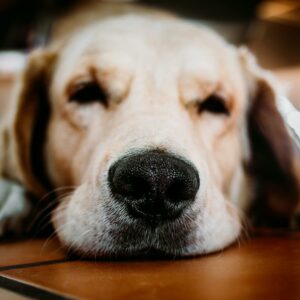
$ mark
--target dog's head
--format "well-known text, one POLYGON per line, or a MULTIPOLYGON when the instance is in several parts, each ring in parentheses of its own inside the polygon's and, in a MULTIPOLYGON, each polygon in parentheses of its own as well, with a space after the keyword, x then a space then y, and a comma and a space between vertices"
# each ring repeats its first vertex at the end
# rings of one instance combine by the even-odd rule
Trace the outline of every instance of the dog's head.
POLYGON ((276 92, 267 74, 260 69, 250 54, 228 45, 210 30, 177 19, 155 18, 129 15, 101 21, 77 33, 61 46, 39 51, 32 55, 24 72, 17 103, 11 116, 10 130, 6 137, 9 141, 10 151, 3 169, 10 175, 17 178, 32 191, 41 195, 45 188, 73 186, 75 191, 64 197, 60 196, 60 202, 53 214, 53 224, 63 244, 87 256, 135 255, 156 252, 179 256, 206 253, 220 249, 233 242, 241 232, 243 214, 254 196, 261 215, 266 212, 276 218, 292 216, 299 198, 296 151, 276 106, 276 92))

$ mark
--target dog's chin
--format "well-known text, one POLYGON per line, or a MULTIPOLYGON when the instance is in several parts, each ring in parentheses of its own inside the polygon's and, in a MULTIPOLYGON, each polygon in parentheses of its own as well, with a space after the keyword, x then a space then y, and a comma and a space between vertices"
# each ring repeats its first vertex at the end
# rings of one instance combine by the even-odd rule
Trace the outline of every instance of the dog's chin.
POLYGON ((72 258, 77 258, 105 260, 124 260, 147 259, 168 259, 192 257, 218 251, 223 248, 234 242, 237 236, 235 235, 218 245, 208 248, 207 243, 204 239, 199 238, 197 230, 192 223, 182 227, 182 222, 187 222, 183 218, 172 222, 167 222, 152 228, 143 222, 139 221, 133 222, 130 225, 124 224, 118 228, 105 232, 99 235, 94 234, 94 239, 88 236, 79 243, 73 241, 67 243, 62 236, 61 239, 67 250, 68 255, 72 258))
POLYGON ((134 240, 131 246, 124 246, 117 244, 111 243, 110 247, 101 244, 95 245, 92 249, 83 245, 78 247, 65 244, 67 256, 72 259, 101 260, 151 260, 178 259, 191 258, 204 255, 212 254, 221 251, 225 248, 236 242, 236 236, 231 239, 225 244, 208 249, 200 242, 190 244, 183 240, 177 239, 177 244, 170 245, 168 244, 163 244, 155 246, 151 245, 145 245, 145 241, 141 241, 139 246, 134 240))
POLYGON ((101 232, 96 230, 93 234, 87 234, 81 241, 77 241, 75 236, 73 241, 65 239, 64 235, 59 234, 59 238, 67 250, 68 255, 72 257, 77 257, 89 259, 131 259, 176 258, 198 254, 193 247, 196 243, 196 230, 190 216, 183 216, 175 220, 171 220, 160 222, 151 222, 140 219, 111 221, 101 232))
POLYGON ((187 227, 181 228, 173 224, 166 224, 160 227, 150 228, 140 224, 135 226, 124 225, 118 229, 111 230, 100 234, 96 232, 87 236, 80 241, 71 238, 67 238, 60 234, 58 236, 63 246, 65 247, 67 255, 72 258, 107 260, 150 259, 169 259, 191 257, 216 252, 223 249, 236 241, 239 234, 238 228, 235 233, 229 236, 225 239, 221 236, 218 241, 215 237, 209 238, 210 237, 203 238, 199 237, 199 232, 194 228, 192 229, 187 227))
POLYGON ((69 257, 74 258, 98 260, 124 260, 147 259, 172 259, 185 258, 208 254, 217 252, 234 243, 238 235, 233 236, 224 243, 220 244, 219 243, 211 247, 205 246, 205 241, 197 240, 191 240, 190 236, 195 237, 194 234, 186 234, 182 232, 178 232, 171 237, 167 235, 166 240, 160 240, 158 243, 158 238, 153 235, 152 240, 148 240, 141 237, 133 239, 128 239, 125 243, 123 238, 116 237, 112 234, 105 242, 98 240, 91 244, 90 241, 83 242, 79 245, 74 245, 77 243, 67 243, 62 238, 61 241, 67 251, 66 252, 69 257))

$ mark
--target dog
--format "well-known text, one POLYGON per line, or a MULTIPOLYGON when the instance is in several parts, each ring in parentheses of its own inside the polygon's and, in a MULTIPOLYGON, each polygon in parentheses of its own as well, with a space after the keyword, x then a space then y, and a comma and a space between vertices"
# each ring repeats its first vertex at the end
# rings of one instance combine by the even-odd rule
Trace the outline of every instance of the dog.
MULTIPOLYGON (((276 105, 281 92, 272 76, 260 67, 248 50, 230 45, 217 34, 206 27, 164 12, 132 4, 99 4, 92 10, 73 14, 57 25, 52 43, 32 53, 18 82, 16 92, 2 121, 0 167, 3 180, 17 181, 20 186, 10 199, 14 202, 25 201, 27 192, 39 199, 52 190, 56 192, 58 204, 52 213, 52 223, 63 246, 84 257, 127 257, 156 254, 180 257, 210 253, 224 248, 235 242, 242 233, 245 219, 249 217, 261 224, 286 224, 299 212, 300 188, 300 167, 299 152, 276 105)), ((12 221, 24 216, 24 210, 29 211, 28 204, 24 204, 7 216, 12 221)), ((1 194, 1 202, 8 201, 6 192, 1 194)))

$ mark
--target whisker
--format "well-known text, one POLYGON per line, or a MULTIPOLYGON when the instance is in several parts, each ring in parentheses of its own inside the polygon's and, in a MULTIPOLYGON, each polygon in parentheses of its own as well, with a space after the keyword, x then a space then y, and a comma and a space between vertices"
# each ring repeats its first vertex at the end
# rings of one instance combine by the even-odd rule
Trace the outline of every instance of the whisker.
MULTIPOLYGON (((226 204, 227 205, 233 210, 234 210, 237 215, 238 216, 241 223, 241 232, 236 241, 238 243, 239 247, 241 246, 243 242, 249 239, 249 228, 250 226, 248 221, 246 217, 244 212, 234 204, 228 201, 226 204)), ((233 217, 231 217, 232 221, 236 223, 236 219, 233 217)))
POLYGON ((68 246, 66 250, 66 255, 69 256, 70 256, 70 254, 73 250, 74 252, 74 248, 78 248, 80 245, 81 247, 82 242, 79 246, 78 245, 75 247, 74 247, 78 240, 90 232, 91 232, 91 229, 90 228, 80 234, 77 238, 77 241, 73 240, 73 242, 69 245, 68 246))
MULTIPOLYGON (((52 225, 52 221, 58 219, 58 217, 63 217, 60 215, 59 214, 54 217, 50 218, 51 214, 52 216, 53 211, 49 212, 43 219, 44 225, 41 221, 41 227, 39 227, 35 234, 36 237, 39 233, 40 233, 45 229, 46 229, 47 226, 52 225)), ((58 213, 64 210, 64 207, 60 207, 62 208, 56 209, 56 213, 57 211, 58 213)))
POLYGON ((54 240, 54 239, 56 236, 56 232, 53 232, 46 240, 43 244, 43 246, 41 248, 41 252, 44 251, 44 250, 49 242, 53 240, 54 240))
POLYGON ((61 187, 54 190, 48 193, 43 197, 41 199, 38 203, 37 206, 33 212, 33 219, 28 226, 27 230, 25 230, 29 233, 33 230, 35 226, 40 225, 38 230, 34 235, 36 236, 51 223, 48 219, 51 214, 53 210, 61 200, 71 194, 74 190, 74 186, 67 186, 65 187, 61 187), (66 192, 62 194, 61 194, 50 202, 44 207, 40 210, 40 206, 42 202, 45 202, 45 199, 50 197, 50 195, 54 195, 57 191, 61 191, 66 190, 66 192), (44 225, 42 224, 45 223, 44 225))
POLYGON ((65 190, 73 191, 77 186, 73 185, 69 185, 71 186, 64 186, 56 188, 49 192, 44 195, 39 201, 40 202, 46 199, 51 196, 51 195, 60 191, 65 190))
MULTIPOLYGON (((47 244, 53 240, 57 237, 59 232, 61 232, 67 225, 68 227, 68 222, 60 225, 59 227, 55 228, 54 229, 53 233, 49 236, 43 244, 43 245, 41 249, 42 252, 45 247, 46 249, 47 244)), ((60 246, 56 248, 56 251, 62 250, 63 249, 65 253, 66 249, 66 248, 64 244, 60 242, 59 244, 60 246)), ((64 217, 60 214, 59 214, 55 216, 55 219, 59 220, 57 219, 64 217)), ((60 209, 62 210, 65 208, 63 207, 60 209)))
MULTIPOLYGON (((65 193, 59 196, 55 201, 55 203, 52 202, 53 206, 57 205, 60 201, 67 197, 71 195, 71 194, 72 193, 68 192, 66 193, 65 193)), ((41 211, 37 217, 36 218, 36 222, 39 217, 43 217, 38 221, 41 223, 42 223, 42 221, 52 213, 53 209, 51 209, 52 210, 45 215, 44 214, 43 216, 41 211)), ((47 205, 47 207, 49 210, 51 206, 52 205, 47 205)), ((44 212, 48 209, 43 209, 43 213, 46 213, 44 212)))

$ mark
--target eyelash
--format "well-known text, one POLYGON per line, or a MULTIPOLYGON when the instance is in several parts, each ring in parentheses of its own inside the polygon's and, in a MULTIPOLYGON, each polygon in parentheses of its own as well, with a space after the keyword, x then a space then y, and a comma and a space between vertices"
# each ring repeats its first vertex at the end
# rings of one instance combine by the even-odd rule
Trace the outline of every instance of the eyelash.
POLYGON ((98 83, 94 82, 85 82, 87 83, 83 83, 79 84, 71 94, 69 98, 70 103, 71 102, 75 102, 81 104, 86 104, 94 102, 99 102, 105 106, 109 105, 108 104, 107 94, 105 92, 98 83))
POLYGON ((210 113, 217 114, 230 115, 229 109, 227 107, 224 102, 224 99, 216 95, 211 95, 206 99, 198 104, 198 113, 208 112, 210 113))

